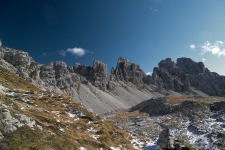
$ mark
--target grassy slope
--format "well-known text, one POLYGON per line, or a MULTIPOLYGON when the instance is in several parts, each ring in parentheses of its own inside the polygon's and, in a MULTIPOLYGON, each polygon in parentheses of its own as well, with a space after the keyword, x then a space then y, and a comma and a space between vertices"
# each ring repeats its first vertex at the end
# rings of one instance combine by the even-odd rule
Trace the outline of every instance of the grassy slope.
MULTIPOLYGON (((0 95, 0 102, 1 102, 7 105, 12 105, 12 108, 9 108, 11 115, 15 117, 14 113, 19 113, 24 114, 34 119, 38 125, 42 126, 43 130, 42 131, 36 127, 32 129, 28 127, 23 127, 11 133, 6 133, 3 126, 0 121, 0 130, 3 134, 5 138, 0 141, 0 149, 11 149, 9 150, 18 149, 43 149, 47 150, 54 149, 78 149, 82 146, 90 150, 100 148, 107 149, 111 146, 123 145, 124 148, 129 149, 133 149, 129 139, 129 134, 112 125, 106 121, 104 121, 98 116, 90 112, 82 105, 67 95, 60 95, 55 93, 45 92, 30 84, 21 78, 13 74, 0 66, 0 84, 9 89, 21 89, 12 97, 8 97, 4 95, 0 95), (69 117, 68 112, 72 109, 85 114, 85 117, 79 118, 77 117, 73 118, 69 117), (92 128, 99 131, 95 133, 86 131, 92 128), (97 140, 91 137, 92 134, 99 137, 97 140), (29 102, 23 102, 23 98, 29 100, 29 102), (24 91, 30 91, 28 94, 24 91), (64 129, 64 131, 60 131, 60 129, 64 129), (58 114, 54 113, 57 111, 58 114)), ((2 117, 0 112, 0 118, 2 117)))

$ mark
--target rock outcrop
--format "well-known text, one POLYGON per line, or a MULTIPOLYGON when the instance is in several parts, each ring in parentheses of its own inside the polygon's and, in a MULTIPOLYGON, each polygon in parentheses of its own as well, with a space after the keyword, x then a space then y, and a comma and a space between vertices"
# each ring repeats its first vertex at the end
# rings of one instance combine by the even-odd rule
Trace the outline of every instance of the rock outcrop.
POLYGON ((21 50, 16 50, 6 47, 1 47, 0 45, 0 65, 14 73, 32 83, 41 88, 43 88, 42 85, 39 75, 40 71, 39 66, 39 64, 32 59, 33 58, 29 56, 28 53, 21 50))
POLYGON ((129 62, 128 60, 120 57, 118 60, 117 64, 116 69, 112 68, 111 71, 111 80, 116 81, 121 81, 130 82, 139 87, 143 86, 144 83, 150 83, 151 78, 150 77, 146 77, 146 75, 141 69, 139 65, 129 62))
POLYGON ((174 135, 172 131, 170 131, 172 130, 168 128, 163 130, 162 131, 159 136, 159 138, 157 142, 158 145, 163 149, 168 149, 170 150, 175 148, 174 145, 174 135))
POLYGON ((100 61, 96 60, 94 61, 93 62, 93 67, 89 66, 85 66, 78 63, 77 63, 72 67, 68 66, 63 62, 53 62, 49 64, 41 66, 40 69, 40 78, 47 84, 45 85, 57 86, 59 89, 64 90, 68 89, 70 87, 78 88, 78 84, 81 83, 86 83, 86 85, 89 81, 91 83, 95 86, 105 91, 107 87, 107 85, 109 78, 107 74, 107 65, 100 61))
POLYGON ((17 74, 22 77, 25 78, 34 78, 32 79, 38 78, 39 74, 38 70, 39 68, 38 63, 34 62, 34 61, 26 52, 22 51, 15 50, 7 48, 4 54, 2 55, 4 55, 3 59, 14 66, 14 67, 18 69, 18 70, 17 74))
POLYGON ((191 93, 192 91, 191 87, 204 92, 205 93, 209 95, 220 96, 224 96, 225 94, 225 76, 221 76, 216 73, 212 72, 211 72, 206 68, 202 62, 195 62, 189 58, 179 58, 177 59, 177 63, 175 63, 170 59, 172 58, 167 58, 167 59, 160 61, 158 65, 160 67, 155 67, 153 71, 152 82, 152 84, 157 85, 159 90, 163 88, 162 87, 166 89, 171 90, 178 92, 191 93))
POLYGON ((95 60, 93 63, 92 75, 93 81, 92 81, 94 86, 98 87, 102 90, 105 91, 107 90, 107 86, 109 81, 109 77, 107 73, 107 65, 102 62, 98 60, 95 60))

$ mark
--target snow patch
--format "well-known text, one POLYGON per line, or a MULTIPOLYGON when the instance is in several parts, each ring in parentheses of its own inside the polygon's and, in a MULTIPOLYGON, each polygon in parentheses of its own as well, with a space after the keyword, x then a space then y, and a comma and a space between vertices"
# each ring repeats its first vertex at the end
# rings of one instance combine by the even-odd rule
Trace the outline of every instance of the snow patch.
POLYGON ((92 127, 89 129, 87 129, 87 132, 94 132, 95 133, 99 131, 100 130, 97 130, 92 127))
POLYGON ((0 93, 5 94, 6 90, 6 88, 0 84, 0 93))
POLYGON ((120 145, 117 147, 113 147, 115 146, 110 147, 111 150, 122 150, 123 147, 120 145))
POLYGON ((144 150, 162 150, 162 149, 158 144, 157 146, 157 142, 158 138, 152 141, 148 142, 144 150))
POLYGON ((59 128, 60 131, 63 132, 64 132, 64 129, 63 128, 59 128))
POLYGON ((96 140, 98 140, 98 139, 100 135, 90 135, 90 137, 96 140))

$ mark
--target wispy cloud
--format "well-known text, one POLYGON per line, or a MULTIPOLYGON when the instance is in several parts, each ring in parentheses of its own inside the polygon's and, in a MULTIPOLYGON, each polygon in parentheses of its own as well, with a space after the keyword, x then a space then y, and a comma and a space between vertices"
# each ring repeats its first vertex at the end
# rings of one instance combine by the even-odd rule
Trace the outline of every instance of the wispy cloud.
POLYGON ((47 56, 47 53, 44 52, 42 55, 43 56, 47 56))
POLYGON ((158 9, 150 7, 149 9, 153 12, 153 13, 158 11, 158 9))
POLYGON ((225 56, 225 42, 221 41, 216 41, 213 43, 209 43, 211 42, 207 41, 202 45, 198 45, 192 44, 188 46, 190 49, 195 51, 195 50, 200 48, 201 50, 201 51, 200 55, 204 55, 206 53, 210 53, 219 57, 220 56, 225 56))
POLYGON ((202 62, 205 62, 207 60, 204 58, 202 58, 202 62))
POLYGON ((153 1, 157 3, 161 3, 163 1, 159 0, 151 0, 149 1, 153 1))
POLYGON ((157 12, 159 10, 155 9, 154 8, 153 12, 157 12))
POLYGON ((193 50, 195 50, 196 46, 197 45, 192 44, 188 46, 190 47, 189 48, 193 50))
POLYGON ((60 55, 62 56, 66 56, 67 53, 69 53, 76 56, 81 57, 85 55, 85 54, 89 52, 89 51, 86 50, 82 48, 75 47, 73 48, 69 48, 66 50, 64 50, 60 51, 60 55))
POLYGON ((223 56, 221 55, 225 56, 225 45, 223 41, 217 41, 213 43, 211 43, 207 41, 202 45, 201 44, 201 49, 202 49, 201 53, 202 55, 207 52, 214 54, 212 55, 223 56))
POLYGON ((152 75, 152 72, 147 72, 146 75, 152 75))

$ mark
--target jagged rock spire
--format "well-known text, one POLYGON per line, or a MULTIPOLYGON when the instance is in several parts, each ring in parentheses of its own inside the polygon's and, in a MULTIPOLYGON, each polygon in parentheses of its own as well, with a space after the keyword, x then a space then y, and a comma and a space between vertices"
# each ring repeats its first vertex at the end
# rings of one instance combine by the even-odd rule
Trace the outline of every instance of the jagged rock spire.
POLYGON ((2 47, 2 43, 0 38, 0 47, 2 47))

